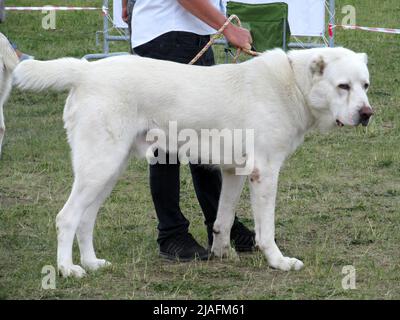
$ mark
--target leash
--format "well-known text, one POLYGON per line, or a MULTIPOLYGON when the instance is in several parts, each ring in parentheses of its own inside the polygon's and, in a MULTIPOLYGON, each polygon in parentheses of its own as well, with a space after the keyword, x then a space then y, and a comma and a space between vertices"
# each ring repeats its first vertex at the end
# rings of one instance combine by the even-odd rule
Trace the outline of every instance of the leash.
MULTIPOLYGON (((217 33, 213 35, 210 39, 210 40, 205 46, 189 63, 189 65, 192 65, 198 61, 210 47, 215 41, 223 32, 232 21, 235 20, 237 21, 239 27, 241 27, 241 23, 239 18, 235 15, 231 15, 217 32, 217 33)), ((234 58, 234 62, 235 64, 239 56, 242 51, 252 56, 257 56, 261 54, 261 53, 251 50, 243 48, 238 48, 236 54, 234 58)))

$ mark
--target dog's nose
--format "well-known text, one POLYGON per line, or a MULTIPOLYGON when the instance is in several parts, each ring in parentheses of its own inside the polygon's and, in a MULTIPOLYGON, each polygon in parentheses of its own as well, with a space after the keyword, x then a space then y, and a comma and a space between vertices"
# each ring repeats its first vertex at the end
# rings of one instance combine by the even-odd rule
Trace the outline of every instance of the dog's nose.
POLYGON ((360 122, 363 126, 367 126, 371 117, 372 117, 374 113, 371 107, 365 106, 364 106, 360 109, 359 113, 360 117, 360 122))

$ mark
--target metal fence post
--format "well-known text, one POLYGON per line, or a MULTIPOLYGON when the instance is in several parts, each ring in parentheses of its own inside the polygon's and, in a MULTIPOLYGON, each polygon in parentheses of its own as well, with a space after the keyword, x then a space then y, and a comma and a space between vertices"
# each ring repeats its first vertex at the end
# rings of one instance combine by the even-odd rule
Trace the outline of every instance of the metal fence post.
MULTIPOLYGON (((106 14, 104 14, 103 21, 103 52, 104 54, 108 54, 109 53, 109 49, 108 36, 109 36, 108 31, 108 19, 106 15, 106 14)), ((108 0, 103 0, 103 8, 107 8, 107 14, 108 14, 109 7, 108 4, 108 0)))
MULTIPOLYGON (((330 10, 329 15, 329 24, 332 26, 336 25, 335 24, 335 0, 328 0, 330 1, 329 6, 330 10)), ((332 37, 329 38, 329 47, 334 47, 335 45, 335 30, 336 29, 332 28, 332 37)))

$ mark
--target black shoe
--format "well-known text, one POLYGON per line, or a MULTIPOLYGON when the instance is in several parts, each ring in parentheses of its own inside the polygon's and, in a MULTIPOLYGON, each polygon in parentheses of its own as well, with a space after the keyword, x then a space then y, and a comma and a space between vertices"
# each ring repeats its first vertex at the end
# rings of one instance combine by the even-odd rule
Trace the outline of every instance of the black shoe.
MULTIPOLYGON (((230 236, 233 246, 237 252, 251 252, 255 250, 255 235, 254 231, 249 230, 249 229, 236 219, 232 227, 230 236)), ((208 247, 209 251, 211 251, 213 239, 213 233, 212 226, 207 226, 208 236, 208 240, 209 244, 208 247)))
POLYGON ((240 222, 239 221, 235 221, 231 230, 231 234, 230 237, 234 247, 237 252, 249 252, 254 251, 255 247, 255 232, 250 230, 244 225, 240 222))
POLYGON ((200 246, 190 233, 184 233, 182 234, 177 234, 176 236, 163 240, 160 244, 160 256, 165 259, 173 261, 186 262, 192 261, 197 259, 200 260, 207 260, 209 257, 207 250, 200 246))

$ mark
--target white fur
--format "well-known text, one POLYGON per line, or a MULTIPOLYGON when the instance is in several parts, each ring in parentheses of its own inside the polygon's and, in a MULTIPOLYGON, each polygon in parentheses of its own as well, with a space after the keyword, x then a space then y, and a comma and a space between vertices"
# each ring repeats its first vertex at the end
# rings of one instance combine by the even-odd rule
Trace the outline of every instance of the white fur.
MULTIPOLYGON (((67 59, 46 62, 28 61, 21 63, 15 71, 15 84, 24 89, 71 89, 64 111, 64 120, 71 148, 75 179, 69 199, 57 217, 58 239, 58 267, 63 276, 84 276, 85 270, 72 262, 72 244, 76 233, 80 249, 82 267, 94 270, 109 263, 96 257, 92 242, 94 225, 98 210, 114 186, 132 151, 143 149, 143 139, 137 138, 154 124, 168 133, 168 121, 177 121, 178 128, 205 129, 255 129, 254 169, 250 181, 251 201, 253 209, 257 244, 261 249, 272 267, 282 270, 300 270, 304 264, 298 259, 283 256, 274 239, 275 202, 279 171, 284 161, 303 141, 305 134, 315 127, 325 131, 334 127, 338 119, 345 124, 357 125, 359 108, 370 105, 362 86, 370 80, 365 57, 343 48, 331 49, 315 49, 285 53, 280 50, 273 50, 240 65, 220 65, 212 67, 200 67, 131 56, 116 57, 95 62, 67 59), (337 87, 343 82, 351 84, 352 89, 348 93, 337 87)), ((229 234, 233 221, 235 207, 240 195, 245 178, 233 174, 230 166, 221 165, 223 176, 223 184, 217 218, 214 227, 213 253, 219 256, 227 255, 231 251, 229 234)))
POLYGON ((15 52, 11 46, 7 38, 0 32, 0 155, 1 157, 2 144, 5 132, 5 127, 3 110, 3 106, 7 99, 9 95, 11 88, 11 84, 12 78, 11 76, 12 72, 18 64, 19 60, 15 52))

